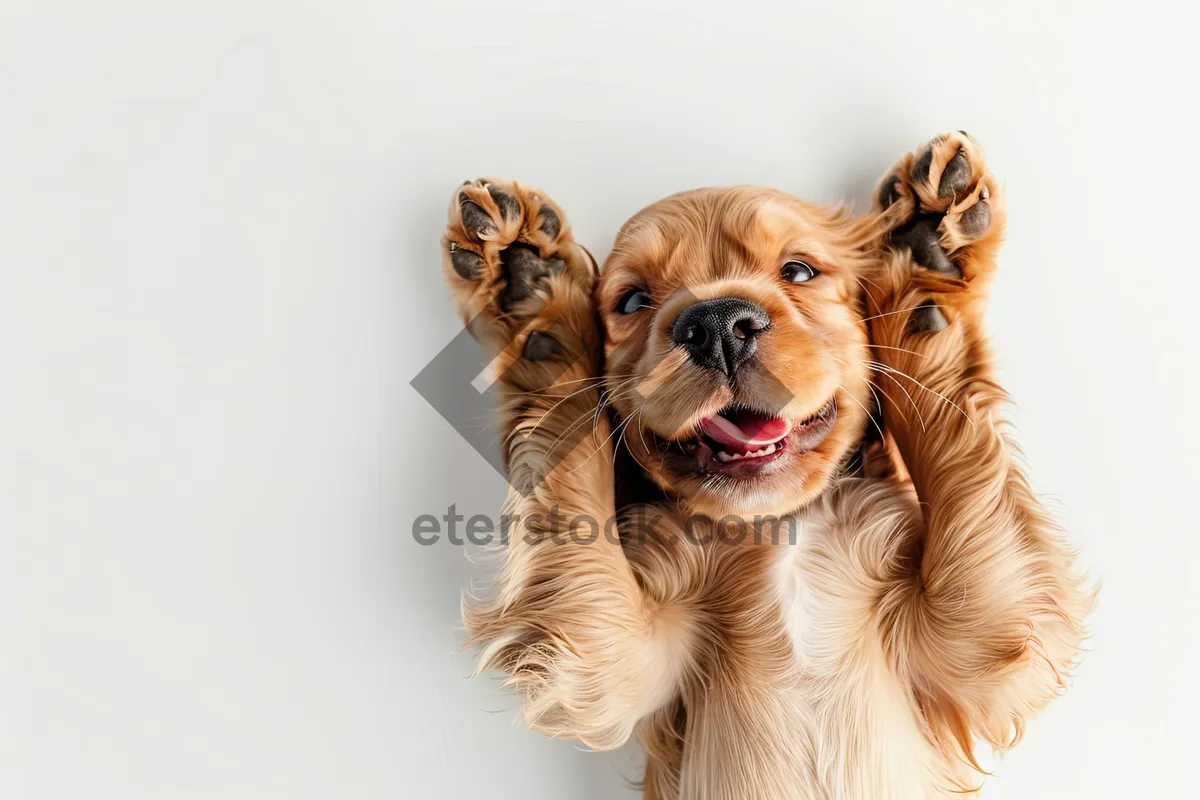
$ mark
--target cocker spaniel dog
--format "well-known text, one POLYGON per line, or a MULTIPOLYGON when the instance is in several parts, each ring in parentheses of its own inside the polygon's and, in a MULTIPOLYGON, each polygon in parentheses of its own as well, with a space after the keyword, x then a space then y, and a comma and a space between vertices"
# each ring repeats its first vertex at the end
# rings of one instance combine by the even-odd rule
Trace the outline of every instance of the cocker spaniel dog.
POLYGON ((882 179, 872 211, 858 218, 768 189, 741 187, 687 191, 647 206, 624 224, 602 269, 574 239, 563 210, 542 192, 508 180, 480 179, 455 190, 443 241, 444 274, 459 314, 485 348, 505 400, 499 425, 510 485, 502 566, 490 595, 465 601, 464 619, 484 668, 500 669, 523 697, 525 719, 536 729, 602 749, 618 747, 635 733, 646 750, 645 798, 715 800, 951 798, 978 791, 982 777, 972 752, 978 740, 1006 750, 1019 740, 1026 721, 1060 692, 1079 653, 1091 598, 1062 535, 1030 489, 1000 415, 1007 398, 993 377, 981 319, 1005 223, 1002 193, 973 137, 955 132, 937 137, 901 159, 882 179))

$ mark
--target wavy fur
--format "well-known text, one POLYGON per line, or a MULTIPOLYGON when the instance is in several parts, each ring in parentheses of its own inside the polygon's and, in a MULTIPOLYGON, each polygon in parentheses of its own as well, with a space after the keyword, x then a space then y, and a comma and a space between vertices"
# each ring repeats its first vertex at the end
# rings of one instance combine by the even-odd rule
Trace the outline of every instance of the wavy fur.
POLYGON ((1008 398, 995 381, 981 324, 984 303, 1004 225, 1003 199, 973 139, 950 133, 904 159, 883 180, 880 206, 859 219, 762 189, 705 190, 674 196, 639 213, 624 226, 599 280, 590 257, 575 244, 561 211, 540 193, 510 182, 482 181, 458 191, 446 237, 446 276, 461 313, 503 362, 505 453, 513 486, 504 512, 515 519, 491 596, 464 601, 463 616, 484 669, 501 669, 524 698, 525 720, 534 728, 600 749, 618 747, 636 733, 647 753, 644 796, 658 800, 959 797, 977 790, 983 778, 971 752, 978 738, 1003 751, 1018 742, 1028 720, 1063 690, 1079 654, 1091 597, 1062 533, 1029 487, 1001 415, 1008 398), (678 312, 686 298, 739 294, 771 310, 773 330, 760 358, 796 397, 781 414, 802 418, 831 390, 840 412, 831 436, 783 474, 752 485, 721 484, 675 475, 656 443, 683 434, 705 410, 730 401, 728 391, 674 356, 664 333, 678 312), (962 276, 924 269, 894 233, 918 212, 939 214, 939 242, 962 276), (500 312, 496 297, 513 280, 502 254, 516 242, 557 266, 518 307, 500 312), (828 271, 820 291, 780 290, 774 277, 781 252, 800 247, 828 271), (564 542, 550 519, 582 514, 601 521, 620 516, 620 537, 564 542), (615 302, 634 283, 662 299, 649 315, 634 320, 611 312, 615 302), (549 362, 527 360, 520 351, 532 330, 552 334, 562 350, 549 362), (914 308, 933 301, 946 324, 943 330, 913 328, 914 308), (773 515, 735 530, 714 520, 727 512, 773 515), (656 402, 623 390, 633 380, 667 387, 656 402), (965 169, 971 181, 949 195, 944 187, 965 169), (472 229, 470 202, 491 220, 472 229), (866 453, 865 478, 848 474, 866 453), (699 532, 689 514, 709 515, 699 532), (462 269, 464 250, 476 269, 462 269))

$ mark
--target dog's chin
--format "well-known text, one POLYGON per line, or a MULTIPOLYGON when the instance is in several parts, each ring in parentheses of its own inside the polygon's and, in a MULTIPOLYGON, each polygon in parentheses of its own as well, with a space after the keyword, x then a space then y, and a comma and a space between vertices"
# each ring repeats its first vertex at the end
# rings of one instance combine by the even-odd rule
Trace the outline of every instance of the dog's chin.
POLYGON ((829 438, 838 420, 838 403, 833 396, 806 417, 793 420, 743 406, 727 406, 715 414, 697 420, 695 434, 679 438, 654 437, 662 472, 654 477, 666 488, 677 492, 694 512, 716 517, 728 514, 776 514, 793 510, 807 501, 824 479, 820 473, 830 461, 818 451, 829 438))

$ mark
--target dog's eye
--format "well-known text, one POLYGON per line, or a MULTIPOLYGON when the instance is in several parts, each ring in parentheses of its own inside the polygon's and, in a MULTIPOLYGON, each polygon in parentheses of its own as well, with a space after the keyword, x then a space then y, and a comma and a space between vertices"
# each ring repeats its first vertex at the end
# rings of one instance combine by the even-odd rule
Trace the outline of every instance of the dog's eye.
POLYGON ((786 280, 793 283, 801 283, 806 282, 816 277, 820 273, 816 269, 804 261, 796 260, 790 260, 785 263, 781 269, 782 277, 786 280))
POLYGON ((618 303, 616 309, 619 313, 626 314, 630 314, 652 305, 652 298, 644 291, 639 289, 627 292, 618 303))

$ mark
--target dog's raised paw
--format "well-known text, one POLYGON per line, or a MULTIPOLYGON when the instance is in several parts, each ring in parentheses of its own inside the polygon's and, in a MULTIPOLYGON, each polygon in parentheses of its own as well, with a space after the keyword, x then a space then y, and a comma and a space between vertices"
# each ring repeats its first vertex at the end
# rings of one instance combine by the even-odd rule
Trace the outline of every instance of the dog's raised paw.
POLYGON ((454 190, 449 207, 447 224, 442 237, 443 271, 461 318, 495 351, 508 350, 513 343, 529 362, 551 360, 563 356, 563 344, 548 334, 533 337, 531 324, 554 299, 553 280, 563 277, 581 291, 569 291, 577 305, 580 297, 589 299, 596 272, 593 260, 574 241, 564 213, 544 193, 506 180, 483 178, 464 182, 454 190))
POLYGON ((900 160, 882 179, 875 195, 878 209, 888 214, 893 227, 888 240, 893 249, 910 251, 916 266, 950 277, 971 279, 964 250, 982 239, 1000 235, 999 225, 995 224, 1001 204, 1000 188, 986 165, 982 150, 973 138, 961 130, 937 136, 900 160))

